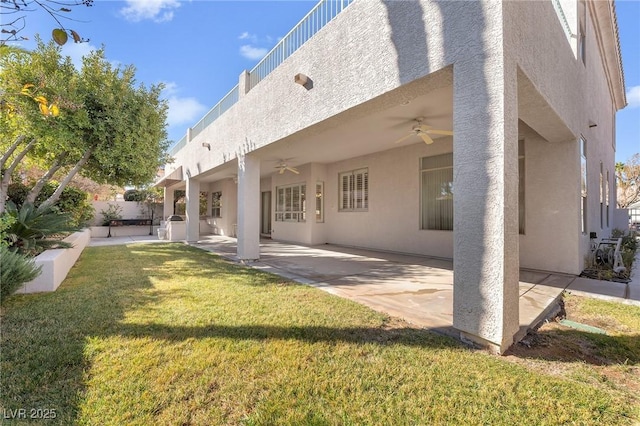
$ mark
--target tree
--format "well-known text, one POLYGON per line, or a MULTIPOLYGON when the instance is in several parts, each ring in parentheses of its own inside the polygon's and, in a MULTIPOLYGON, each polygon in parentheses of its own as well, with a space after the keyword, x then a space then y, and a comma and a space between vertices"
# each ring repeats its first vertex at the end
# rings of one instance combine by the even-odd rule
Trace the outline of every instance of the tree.
POLYGON ((0 48, 0 90, 3 106, 0 118, 0 147, 5 153, 0 160, 2 183, 0 187, 0 213, 4 208, 6 188, 17 165, 27 156, 46 170, 29 195, 28 201, 36 198, 44 185, 59 174, 64 173, 57 190, 39 208, 48 208, 58 200, 63 190, 77 173, 98 182, 121 186, 141 186, 153 180, 158 167, 166 162, 167 137, 166 130, 167 103, 160 99, 161 85, 146 87, 142 85, 136 86, 135 70, 132 66, 114 67, 106 60, 103 48, 84 57, 81 71, 74 69, 69 58, 62 57, 58 46, 51 42, 47 44, 40 42, 34 52, 10 52, 5 54, 4 48, 0 48), (49 105, 55 105, 59 112, 56 117, 49 105), (26 85, 29 91, 26 96, 23 92, 26 85), (41 107, 43 98, 48 108, 41 107))
POLYGON ((615 170, 617 190, 617 203, 619 208, 625 208, 639 201, 640 201, 640 153, 636 153, 628 159, 626 163, 618 162, 615 166, 615 170))
POLYGON ((46 11, 59 26, 52 30, 52 37, 55 42, 60 45, 64 45, 70 36, 76 42, 83 42, 88 40, 82 39, 78 33, 74 30, 66 28, 60 21, 66 19, 71 19, 66 15, 72 11, 70 8, 83 5, 89 7, 93 5, 93 0, 0 0, 0 15, 4 16, 0 27, 0 46, 4 46, 8 42, 14 42, 28 40, 22 33, 26 26, 26 14, 40 10, 46 11))

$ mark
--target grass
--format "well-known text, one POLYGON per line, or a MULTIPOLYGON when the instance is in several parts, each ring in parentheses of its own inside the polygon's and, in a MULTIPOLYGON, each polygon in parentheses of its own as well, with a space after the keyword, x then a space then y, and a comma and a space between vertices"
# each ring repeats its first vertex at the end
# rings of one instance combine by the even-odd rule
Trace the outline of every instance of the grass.
POLYGON ((635 419, 635 424, 639 424, 640 411, 640 307, 568 294, 565 298, 566 317, 572 321, 600 328, 606 331, 606 335, 581 331, 553 322, 545 324, 536 332, 527 336, 522 343, 514 346, 508 359, 533 370, 556 376, 566 377, 612 394, 622 395, 631 411, 630 416, 635 419))
MULTIPOLYGON (((19 408, 54 410, 56 418, 41 423, 99 425, 198 424, 495 424, 499 425, 586 424, 613 425, 632 424, 640 419, 636 399, 617 388, 592 385, 590 365, 578 376, 555 374, 467 348, 450 339, 408 326, 348 300, 259 271, 234 265, 201 250, 178 244, 157 244, 87 248, 63 285, 55 293, 13 296, 2 310, 1 402, 5 423, 19 423, 9 415, 19 408)), ((629 308, 629 333, 638 333, 637 308, 629 308)), ((637 366, 637 345, 635 358, 629 358, 628 366, 637 366)))

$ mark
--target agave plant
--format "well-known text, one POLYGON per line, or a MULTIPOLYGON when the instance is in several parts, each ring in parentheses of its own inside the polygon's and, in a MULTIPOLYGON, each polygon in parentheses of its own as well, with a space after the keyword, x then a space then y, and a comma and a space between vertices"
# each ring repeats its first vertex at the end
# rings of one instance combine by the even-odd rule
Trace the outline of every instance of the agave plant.
POLYGON ((77 227, 72 225, 72 220, 69 214, 57 212, 51 208, 39 209, 30 203, 25 203, 19 209, 13 202, 8 202, 4 213, 15 218, 10 227, 5 230, 5 237, 8 242, 10 250, 19 252, 27 255, 34 256, 45 250, 55 248, 69 248, 73 246, 69 243, 62 241, 62 237, 69 233, 77 231, 77 227))

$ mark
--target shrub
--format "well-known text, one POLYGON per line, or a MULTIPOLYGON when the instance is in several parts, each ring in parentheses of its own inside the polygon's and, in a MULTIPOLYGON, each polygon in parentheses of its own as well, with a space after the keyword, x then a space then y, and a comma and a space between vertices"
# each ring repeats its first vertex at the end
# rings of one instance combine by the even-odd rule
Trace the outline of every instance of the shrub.
POLYGON ((631 269, 635 258, 635 254, 638 249, 638 233, 632 230, 626 232, 619 229, 613 229, 611 234, 613 238, 622 238, 620 250, 623 260, 624 265, 628 268, 629 272, 631 269))
POLYGON ((12 202, 8 202, 6 206, 6 214, 14 218, 11 224, 4 232, 4 239, 8 244, 10 250, 19 252, 25 255, 34 256, 47 249, 56 248, 68 248, 72 246, 62 241, 60 237, 80 229, 72 223, 69 213, 59 213, 52 209, 38 210, 33 204, 25 203, 19 208, 12 202))
MULTIPOLYGON (((86 226, 94 218, 94 209, 89 201, 87 192, 71 186, 66 186, 59 199, 52 208, 62 213, 68 213, 73 225, 81 228, 86 226)), ((32 186, 26 185, 20 182, 15 182, 9 185, 8 192, 8 198, 18 207, 25 203, 26 198, 32 186)), ((37 207, 54 193, 58 186, 56 183, 48 182, 43 188, 33 204, 37 207)))
POLYGON ((36 267, 34 261, 19 253, 10 251, 7 247, 0 246, 0 263, 2 266, 0 269, 0 303, 8 296, 14 293, 21 285, 34 279, 41 273, 41 267, 36 267))
POLYGON ((108 226, 111 220, 117 220, 122 219, 122 207, 114 204, 108 204, 107 210, 101 210, 100 212, 103 217, 103 225, 108 226))
POLYGON ((8 229, 14 224, 16 220, 14 216, 4 213, 0 217, 0 247, 8 247, 9 245, 8 229))
POLYGON ((145 195, 144 191, 141 191, 136 189, 133 189, 125 191, 123 197, 125 201, 136 201, 141 202, 145 200, 145 195))

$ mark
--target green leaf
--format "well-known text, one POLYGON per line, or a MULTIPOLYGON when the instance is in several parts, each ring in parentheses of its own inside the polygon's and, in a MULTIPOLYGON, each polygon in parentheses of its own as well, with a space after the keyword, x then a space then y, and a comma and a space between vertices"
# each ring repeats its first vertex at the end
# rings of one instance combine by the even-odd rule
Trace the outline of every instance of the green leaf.
POLYGON ((52 35, 53 39, 57 44, 61 46, 65 44, 68 40, 68 36, 65 30, 57 28, 52 31, 52 35))

